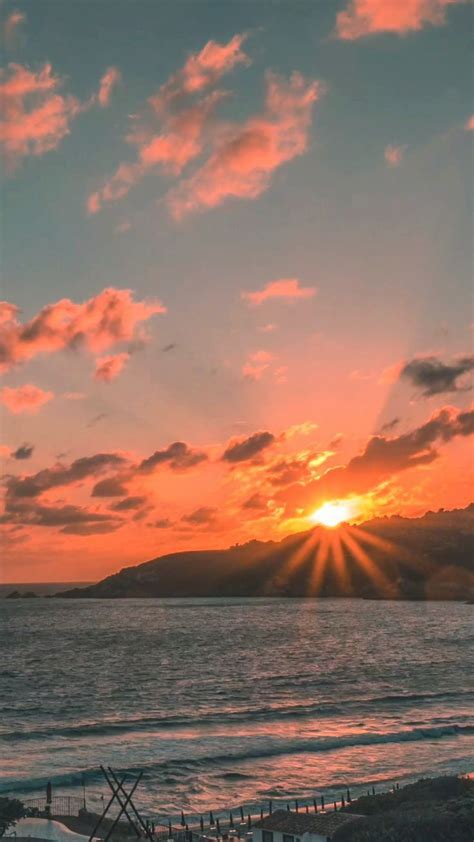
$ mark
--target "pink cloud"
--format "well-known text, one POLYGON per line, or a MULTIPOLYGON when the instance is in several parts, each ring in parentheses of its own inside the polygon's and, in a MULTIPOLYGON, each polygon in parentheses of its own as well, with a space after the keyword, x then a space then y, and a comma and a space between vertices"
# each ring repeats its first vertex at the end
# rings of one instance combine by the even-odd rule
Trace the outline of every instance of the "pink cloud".
POLYGON ((96 380, 100 381, 109 382, 117 377, 122 371, 130 357, 129 353, 124 352, 119 354, 102 357, 97 359, 95 372, 94 376, 96 380))
POLYGON ((404 366, 404 361, 400 361, 390 366, 385 368, 381 373, 378 383, 380 385, 392 385, 396 383, 400 378, 401 372, 404 366))
POLYGON ((261 290, 253 291, 243 291, 240 296, 252 305, 258 306, 270 299, 306 299, 314 296, 317 291, 315 287, 305 287, 301 286, 298 278, 286 278, 268 282, 261 290))
POLYGON ((190 55, 183 67, 162 85, 157 94, 148 99, 149 112, 138 117, 136 126, 126 137, 127 142, 136 148, 137 158, 132 162, 122 162, 114 173, 99 190, 91 194, 86 202, 89 214, 96 214, 104 204, 120 200, 149 172, 154 170, 170 175, 178 175, 188 163, 201 154, 206 138, 206 133, 215 109, 226 95, 221 91, 214 91, 196 101, 190 101, 191 96, 202 92, 205 88, 215 84, 221 77, 239 63, 248 63, 249 59, 240 49, 245 36, 236 34, 226 45, 210 41, 199 53, 190 55), (155 128, 158 119, 159 131, 155 128))
POLYGON ((307 148, 313 105, 320 95, 321 88, 316 81, 307 82, 301 74, 294 72, 288 82, 269 72, 266 82, 265 110, 262 114, 251 118, 241 125, 228 126, 218 132, 215 139, 215 149, 207 161, 188 179, 169 192, 168 203, 172 216, 178 220, 195 211, 213 208, 221 204, 230 197, 254 199, 261 195, 269 186, 273 172, 283 164, 304 153, 307 148))
POLYGON ((40 354, 57 352, 63 349, 84 347, 95 353, 99 353, 114 345, 134 338, 138 325, 154 315, 166 312, 166 308, 157 300, 134 301, 132 291, 109 288, 80 304, 66 298, 44 307, 30 322, 22 323, 17 320, 18 309, 6 302, 0 308, 0 370, 6 370, 15 364, 26 362, 40 354))
POLYGON ((120 82, 121 78, 120 71, 115 67, 109 67, 101 79, 97 96, 99 104, 103 107, 107 107, 109 105, 113 88, 120 82))
POLYGON ((32 71, 19 64, 12 63, 5 69, 0 71, 0 104, 2 111, 2 118, 0 122, 0 144, 9 170, 13 171, 25 156, 40 156, 57 148, 61 142, 69 133, 72 120, 81 113, 86 111, 98 101, 103 105, 110 92, 110 75, 114 68, 110 69, 102 79, 99 94, 91 97, 85 103, 81 103, 75 96, 58 93, 64 83, 63 79, 53 73, 51 64, 47 63, 38 71, 32 71))
POLYGON ((336 20, 336 30, 338 37, 344 40, 353 40, 362 37, 382 32, 388 32, 401 35, 422 29, 426 24, 438 26, 445 23, 447 7, 465 0, 350 0, 346 9, 338 13, 336 20))
POLYGON ((86 395, 84 393, 78 392, 66 392, 63 396, 65 399, 73 401, 79 401, 85 399, 86 395))
POLYGON ((26 19, 26 15, 17 10, 13 10, 6 19, 4 25, 4 40, 6 45, 11 47, 14 42, 17 32, 22 23, 24 23, 26 19))
POLYGON ((285 384, 288 380, 287 373, 288 375, 288 366, 279 366, 274 372, 275 382, 278 384, 285 384))
POLYGON ((0 100, 3 116, 0 122, 0 143, 9 169, 13 171, 23 157, 30 155, 39 156, 58 147, 61 141, 69 132, 70 122, 80 112, 80 103, 74 96, 62 95, 57 92, 62 84, 61 78, 53 74, 51 64, 46 64, 37 72, 33 72, 18 64, 10 64, 8 69, 0 71, 0 100))
POLYGON ((389 166, 396 167, 400 165, 403 159, 404 153, 406 149, 406 146, 387 145, 385 148, 384 153, 385 160, 389 166))
POLYGON ((465 125, 465 129, 468 131, 474 131, 474 115, 472 115, 468 120, 465 125))
POLYGON ((18 388, 4 387, 0 392, 0 401, 12 414, 22 414, 20 413, 34 414, 44 405, 54 398, 54 393, 50 391, 45 391, 31 384, 27 384, 18 388))
POLYGON ((118 201, 149 172, 159 168, 163 173, 178 175, 187 164, 201 153, 203 149, 205 129, 214 110, 223 97, 222 92, 214 91, 198 103, 167 117, 164 121, 163 132, 154 134, 144 129, 136 131, 128 136, 127 141, 137 147, 138 161, 120 164, 113 176, 104 184, 102 188, 89 196, 87 204, 88 213, 94 214, 101 210, 103 204, 118 201))
POLYGON ((259 380, 268 368, 270 363, 273 359, 273 355, 271 353, 264 350, 260 350, 251 354, 242 368, 242 374, 244 378, 252 380, 259 380))
POLYGON ((246 34, 237 34, 225 45, 210 40, 199 53, 190 55, 182 68, 167 80, 156 95, 150 98, 150 103, 158 113, 168 109, 170 104, 187 96, 202 92, 206 88, 213 86, 219 81, 221 77, 230 71, 238 64, 250 65, 250 59, 241 49, 243 43, 246 39, 246 34))
POLYGON ((115 231, 116 234, 120 234, 128 232, 131 228, 131 224, 130 222, 125 220, 121 223, 120 223, 116 226, 115 231))

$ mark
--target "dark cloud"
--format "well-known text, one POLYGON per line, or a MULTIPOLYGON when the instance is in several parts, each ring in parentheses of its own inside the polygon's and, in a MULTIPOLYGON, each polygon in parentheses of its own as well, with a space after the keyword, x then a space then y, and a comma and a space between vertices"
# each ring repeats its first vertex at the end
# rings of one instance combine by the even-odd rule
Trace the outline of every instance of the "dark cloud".
POLYGON ((295 482, 299 482, 310 477, 311 473, 309 469, 308 464, 312 459, 316 458, 317 454, 313 454, 306 457, 307 458, 293 459, 289 458, 283 459, 269 466, 267 474, 272 485, 279 485, 283 486, 295 482))
POLYGON ((173 350, 177 347, 176 343, 170 343, 162 347, 161 351, 164 353, 167 353, 173 350))
POLYGON ((100 481, 94 485, 91 496, 96 497, 124 497, 127 493, 127 489, 123 479, 119 477, 110 477, 100 481))
POLYGON ((29 459, 32 455, 34 450, 34 446, 30 444, 26 443, 17 448, 12 454, 12 458, 19 460, 24 460, 29 459))
POLYGON ((89 523, 69 525, 62 528, 59 532, 71 535, 84 536, 110 533, 122 527, 123 523, 110 521, 111 522, 103 523, 89 524, 89 523))
POLYGON ((71 527, 81 525, 100 524, 114 526, 120 523, 118 519, 108 514, 104 514, 71 504, 59 506, 46 506, 35 502, 16 502, 7 500, 6 510, 0 521, 4 523, 14 523, 31 526, 52 527, 71 527))
POLYGON ((474 355, 460 358, 451 364, 446 364, 434 357, 417 358, 405 363, 400 373, 400 377, 410 381, 416 387, 421 388, 423 396, 428 397, 438 394, 447 393, 462 390, 457 382, 458 378, 474 369, 474 355))
POLYGON ((108 417, 108 413, 100 413, 92 418, 88 423, 86 426, 89 428, 95 425, 108 417))
POLYGON ((391 420, 386 422, 380 427, 379 434, 390 432, 399 425, 401 418, 396 417, 391 420))
POLYGON ((267 502, 265 498, 259 493, 255 493, 243 503, 242 507, 243 509, 258 510, 267 510, 267 502))
POLYGON ((263 450, 272 445, 275 440, 275 436, 268 432, 258 432, 245 439, 229 444, 222 456, 222 460, 232 463, 237 463, 251 459, 263 450))
POLYGON ((163 519, 159 519, 152 523, 147 524, 148 526, 159 529, 165 529, 169 528, 173 526, 173 524, 171 520, 167 518, 161 518, 163 519))
POLYGON ((451 408, 444 408, 435 414, 429 421, 408 433, 391 438, 376 435, 369 440, 363 452, 349 461, 348 465, 330 469, 317 480, 304 485, 300 483, 293 484, 279 494, 279 499, 294 507, 303 507, 310 504, 315 505, 326 499, 335 499, 352 494, 363 494, 395 475, 408 469, 421 465, 428 465, 438 458, 437 444, 448 442, 456 437, 474 434, 474 411, 457 412, 451 408))
POLYGON ((144 496, 130 496, 113 505, 111 508, 114 511, 126 511, 136 509, 141 507, 147 502, 147 498, 144 496))
POLYGON ((157 465, 168 463, 171 470, 185 470, 193 467, 208 459, 207 454, 201 451, 191 449, 183 442, 174 442, 165 449, 156 451, 149 457, 141 461, 138 466, 138 470, 142 472, 151 472, 157 465))
POLYGON ((11 477, 7 483, 7 495, 13 497, 36 497, 52 488, 69 485, 84 479, 95 476, 107 470, 123 465, 126 461, 122 456, 112 453, 100 453, 93 456, 79 458, 67 466, 59 464, 52 468, 44 469, 33 475, 22 478, 11 477))
POLYGON ((188 515, 183 516, 181 520, 187 523, 195 525, 206 525, 212 523, 215 519, 217 512, 217 508, 207 507, 200 507, 188 515))

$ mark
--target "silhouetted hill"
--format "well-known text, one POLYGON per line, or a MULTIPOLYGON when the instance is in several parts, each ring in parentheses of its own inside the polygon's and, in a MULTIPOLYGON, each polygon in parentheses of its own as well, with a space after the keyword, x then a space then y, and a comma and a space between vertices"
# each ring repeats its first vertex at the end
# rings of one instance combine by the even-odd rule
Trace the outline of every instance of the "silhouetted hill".
POLYGON ((378 518, 357 526, 345 525, 336 530, 317 527, 307 532, 291 535, 279 542, 252 541, 223 550, 176 552, 133 567, 128 567, 94 585, 62 592, 56 596, 73 598, 177 597, 232 596, 278 596, 293 597, 310 596, 409 599, 451 599, 472 600, 474 596, 474 503, 462 510, 430 512, 419 518, 409 519, 400 517, 378 518))

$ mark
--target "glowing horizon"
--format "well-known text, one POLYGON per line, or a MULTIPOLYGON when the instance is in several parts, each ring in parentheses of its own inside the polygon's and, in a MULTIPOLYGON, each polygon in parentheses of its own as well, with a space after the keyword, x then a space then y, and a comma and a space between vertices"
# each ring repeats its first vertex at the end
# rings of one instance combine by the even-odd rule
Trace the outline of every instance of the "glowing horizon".
POLYGON ((290 4, 216 4, 203 0, 183 24, 180 8, 146 3, 122 4, 113 16, 94 0, 69 5, 57 16, 52 0, 20 0, 14 19, 3 9, 5 64, 0 83, 5 115, 0 140, 4 163, 4 286, 0 308, 0 407, 2 414, 1 580, 8 581, 96 580, 125 566, 181 549, 212 549, 253 540, 278 540, 318 522, 332 530, 333 541, 315 549, 321 561, 340 558, 355 535, 338 525, 388 515, 418 516, 430 509, 464 507, 471 501, 470 437, 474 431, 471 295, 471 213, 463 185, 469 183, 473 124, 468 54, 469 8, 457 1, 433 17, 418 0, 404 14, 387 14, 382 0, 364 17, 346 0, 333 5, 302 0, 303 15, 294 15, 290 4))

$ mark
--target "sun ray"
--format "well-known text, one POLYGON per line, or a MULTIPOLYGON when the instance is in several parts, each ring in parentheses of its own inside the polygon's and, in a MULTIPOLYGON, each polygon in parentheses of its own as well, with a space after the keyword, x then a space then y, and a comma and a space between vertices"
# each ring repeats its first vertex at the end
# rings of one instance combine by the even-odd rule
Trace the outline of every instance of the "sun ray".
POLYGON ((328 537, 333 563, 333 568, 337 579, 343 591, 347 593, 350 583, 350 579, 343 548, 342 540, 343 526, 340 529, 332 531, 328 537))
POLYGON ((315 561, 308 587, 308 596, 314 596, 320 593, 321 587, 325 574, 330 553, 330 543, 329 536, 326 532, 322 532, 319 537, 319 541, 315 557, 315 561))
POLYGON ((383 588, 384 592, 390 593, 393 589, 393 587, 389 580, 375 562, 368 554, 346 530, 341 536, 343 541, 349 550, 361 565, 378 587, 383 588))

